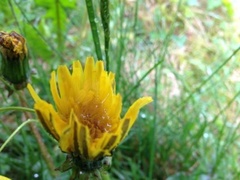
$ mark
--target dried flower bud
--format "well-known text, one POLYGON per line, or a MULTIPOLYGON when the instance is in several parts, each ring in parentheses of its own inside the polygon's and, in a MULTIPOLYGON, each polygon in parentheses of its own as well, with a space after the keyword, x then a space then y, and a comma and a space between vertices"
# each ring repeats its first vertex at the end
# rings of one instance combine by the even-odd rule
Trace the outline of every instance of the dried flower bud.
POLYGON ((17 90, 22 89, 26 87, 29 71, 29 66, 27 56, 27 50, 25 38, 13 31, 10 33, 6 33, 1 31, 0 34, 0 43, 1 63, 1 75, 8 81, 14 85, 14 86, 17 90))

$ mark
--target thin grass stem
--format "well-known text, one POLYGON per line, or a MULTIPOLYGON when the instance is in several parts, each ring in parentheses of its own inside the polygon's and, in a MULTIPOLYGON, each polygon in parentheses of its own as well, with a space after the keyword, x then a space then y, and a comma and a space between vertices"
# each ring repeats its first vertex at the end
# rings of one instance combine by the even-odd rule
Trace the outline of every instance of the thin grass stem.
POLYGON ((104 36, 105 52, 106 66, 106 70, 109 71, 110 62, 109 61, 109 53, 108 55, 109 47, 110 37, 109 20, 109 0, 101 0, 100 3, 100 10, 102 22, 104 32, 104 36))
POLYGON ((35 110, 31 108, 23 107, 16 106, 12 106, 10 107, 2 107, 0 108, 0 112, 9 111, 22 111, 35 113, 35 110))
POLYGON ((38 120, 34 119, 28 119, 28 120, 24 122, 12 133, 2 145, 0 148, 0 152, 2 152, 2 151, 5 147, 12 139, 24 126, 32 122, 38 122, 38 120))
POLYGON ((86 1, 86 5, 89 18, 90 25, 91 27, 92 35, 95 47, 95 49, 97 56, 98 60, 103 60, 101 49, 101 47, 100 43, 98 30, 96 20, 97 19, 94 12, 95 12, 94 9, 93 5, 92 0, 84 0, 86 1))

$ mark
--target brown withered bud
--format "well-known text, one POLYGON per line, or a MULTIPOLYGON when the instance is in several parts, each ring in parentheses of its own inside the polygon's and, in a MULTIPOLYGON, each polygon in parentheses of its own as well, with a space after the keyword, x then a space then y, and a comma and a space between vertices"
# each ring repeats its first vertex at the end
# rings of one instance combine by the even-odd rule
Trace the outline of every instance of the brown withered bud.
POLYGON ((9 33, 4 32, 0 31, 0 43, 1 65, 0 74, 10 83, 14 85, 15 89, 19 90, 25 88, 27 83, 29 72, 29 66, 27 56, 27 51, 26 42, 24 38, 24 37, 13 31, 9 33))

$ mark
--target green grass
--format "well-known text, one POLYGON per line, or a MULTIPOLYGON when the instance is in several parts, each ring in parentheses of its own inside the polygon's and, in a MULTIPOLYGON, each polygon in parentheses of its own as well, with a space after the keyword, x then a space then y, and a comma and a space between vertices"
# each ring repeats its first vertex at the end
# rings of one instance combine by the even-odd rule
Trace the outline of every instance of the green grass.
MULTIPOLYGON (((126 139, 114 152, 113 163, 110 172, 112 179, 166 179, 170 180, 187 179, 236 179, 240 178, 239 157, 239 146, 240 94, 239 77, 240 72, 239 57, 239 31, 236 24, 240 22, 235 16, 233 4, 214 3, 214 0, 205 2, 189 0, 179 2, 173 0, 145 1, 141 0, 131 1, 118 1, 114 0, 109 3, 110 23, 110 41, 108 53, 109 57, 109 69, 116 73, 117 91, 123 96, 124 102, 123 113, 138 98, 147 94, 154 98, 154 102, 142 109, 136 123, 126 139)), ((7 31, 17 31, 26 37, 30 56, 30 65, 34 73, 31 76, 31 81, 43 99, 52 102, 48 81, 50 76, 50 72, 60 64, 70 65, 73 60, 78 59, 84 62, 87 56, 92 56, 97 60, 97 56, 86 9, 85 1, 58 1, 32 0, 26 1, 4 0, 0 2, 0 30, 7 31)), ((28 126, 24 126, 20 131, 10 142, 0 154, 0 174, 16 179, 20 177, 27 179, 48 179, 52 179, 51 174, 40 152, 37 144, 28 126)), ((0 145, 2 145, 6 140, 22 122, 26 120, 22 112, 10 110, 0 111, 0 145)), ((37 126, 57 168, 64 160, 66 156, 61 153, 56 142, 44 131, 41 125, 37 122, 37 126)), ((101 25, 100 4, 94 2, 93 6, 100 44, 103 59, 106 59, 105 48, 104 31, 101 25)), ((8 98, 3 83, 0 82, 0 96, 1 108, 12 106, 20 106, 17 93, 8 98)), ((69 172, 58 174, 57 179, 68 179, 69 172)), ((32 108, 33 100, 27 95, 28 107, 32 108)))

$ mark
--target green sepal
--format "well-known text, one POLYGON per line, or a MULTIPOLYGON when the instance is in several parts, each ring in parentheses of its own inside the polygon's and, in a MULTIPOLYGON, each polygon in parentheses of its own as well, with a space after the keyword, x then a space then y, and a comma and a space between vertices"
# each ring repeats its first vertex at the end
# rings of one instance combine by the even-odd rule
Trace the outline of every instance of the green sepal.
POLYGON ((18 60, 21 59, 17 57, 12 59, 8 59, 2 55, 1 56, 1 74, 4 78, 5 79, 12 84, 13 84, 16 89, 21 89, 25 88, 28 80, 29 72, 29 66, 27 57, 23 57, 25 58, 22 60, 18 60))

